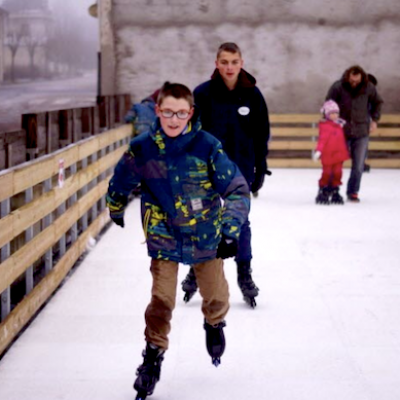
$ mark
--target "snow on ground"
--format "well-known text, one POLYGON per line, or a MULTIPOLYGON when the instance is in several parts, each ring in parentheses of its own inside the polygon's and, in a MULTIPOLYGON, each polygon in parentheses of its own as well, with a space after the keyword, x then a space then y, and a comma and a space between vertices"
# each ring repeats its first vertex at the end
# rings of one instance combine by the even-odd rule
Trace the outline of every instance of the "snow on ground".
MULTIPOLYGON (((398 400, 400 380, 400 211, 400 170, 373 170, 363 178, 360 204, 346 204, 342 206, 317 206, 314 202, 320 170, 276 170, 252 204, 251 217, 254 241, 253 277, 261 289, 257 309, 251 310, 243 301, 236 283, 235 263, 230 259, 226 264, 226 273, 230 284, 231 305, 226 328, 227 349, 218 368, 214 368, 206 351, 199 294, 186 305, 179 285, 177 305, 172 323, 170 346, 163 365, 161 379, 151 400, 229 400, 248 399, 291 400, 398 400)), ((0 400, 7 400, 111 400, 135 399, 136 392, 132 388, 136 368, 142 361, 141 353, 144 346, 144 311, 150 297, 151 280, 148 259, 139 220, 139 201, 134 201, 127 210, 125 230, 113 225, 26 331, 14 344, 0 363, 0 400)), ((183 280, 188 268, 182 265, 179 274, 179 283, 183 280)))

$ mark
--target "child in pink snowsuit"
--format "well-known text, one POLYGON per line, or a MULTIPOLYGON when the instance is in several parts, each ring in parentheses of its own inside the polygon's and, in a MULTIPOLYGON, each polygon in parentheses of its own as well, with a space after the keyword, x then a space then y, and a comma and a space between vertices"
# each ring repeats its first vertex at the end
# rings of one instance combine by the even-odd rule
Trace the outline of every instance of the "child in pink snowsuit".
POLYGON ((344 160, 350 159, 344 135, 343 127, 346 122, 339 118, 339 107, 337 103, 332 100, 328 100, 322 106, 321 111, 323 118, 319 123, 319 136, 316 150, 313 156, 314 162, 321 158, 322 168, 322 175, 319 181, 319 191, 316 200, 316 204, 344 204, 343 199, 339 192, 339 187, 342 183, 341 180, 344 160))

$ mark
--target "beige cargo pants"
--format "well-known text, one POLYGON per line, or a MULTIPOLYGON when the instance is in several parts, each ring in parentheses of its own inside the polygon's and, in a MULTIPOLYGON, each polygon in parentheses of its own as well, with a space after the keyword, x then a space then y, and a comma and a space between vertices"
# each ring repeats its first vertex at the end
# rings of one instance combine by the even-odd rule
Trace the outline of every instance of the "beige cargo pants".
MULTIPOLYGON (((168 349, 168 335, 171 329, 171 324, 172 314, 175 307, 176 301, 178 270, 178 262, 152 259, 150 269, 153 278, 151 302, 146 309, 145 316, 146 325, 145 334, 146 341, 158 346, 164 349, 168 349)), ((199 290, 202 297, 202 311, 205 318, 209 324, 213 325, 222 321, 225 317, 229 308, 229 290, 227 281, 224 272, 222 259, 216 259, 194 265, 194 269, 199 290)), ((202 322, 198 325, 202 328, 202 322)))

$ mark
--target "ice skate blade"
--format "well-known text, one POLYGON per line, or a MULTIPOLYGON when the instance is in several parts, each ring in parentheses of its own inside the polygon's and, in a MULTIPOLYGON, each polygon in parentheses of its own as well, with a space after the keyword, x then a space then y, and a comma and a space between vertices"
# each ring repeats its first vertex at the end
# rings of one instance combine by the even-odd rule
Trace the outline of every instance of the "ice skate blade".
POLYGON ((245 295, 244 300, 250 307, 254 309, 256 306, 257 305, 254 297, 246 297, 245 295))
POLYGON ((135 399, 136 400, 145 400, 148 395, 148 393, 143 391, 143 392, 141 391, 139 392, 138 393, 135 399))
POLYGON ((212 360, 212 364, 216 367, 217 367, 221 364, 221 360, 220 357, 213 357, 212 360))

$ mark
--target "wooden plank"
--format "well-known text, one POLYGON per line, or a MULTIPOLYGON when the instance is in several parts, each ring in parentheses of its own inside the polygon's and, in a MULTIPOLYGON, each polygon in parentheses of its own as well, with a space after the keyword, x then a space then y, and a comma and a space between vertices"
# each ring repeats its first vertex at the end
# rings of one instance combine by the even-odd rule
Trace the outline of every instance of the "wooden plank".
POLYGON ((400 114, 383 114, 379 122, 380 123, 387 123, 400 124, 400 114))
MULTIPOLYGON (((318 128, 304 127, 271 127, 271 138, 278 137, 318 137, 318 128)), ((370 136, 373 137, 400 137, 400 128, 394 128, 378 127, 378 129, 373 132, 370 136)))
POLYGON ((31 226, 53 211, 75 193, 101 174, 108 169, 116 164, 125 150, 125 146, 118 149, 80 171, 66 180, 62 189, 55 187, 50 191, 45 193, 40 197, 14 211, 7 216, 0 220, 0 248, 31 226))
POLYGON ((305 127, 272 127, 271 130, 271 135, 272 139, 275 137, 314 137, 318 136, 318 130, 317 128, 305 127))
POLYGON ((2 170, 4 171, 0 171, 0 201, 2 201, 13 196, 14 192, 13 182, 14 178, 13 172, 8 170, 2 170))
POLYGON ((0 294, 9 286, 31 265, 59 240, 62 235, 80 218, 84 215, 80 213, 81 209, 85 210, 89 201, 92 205, 101 198, 101 195, 104 194, 104 188, 107 184, 107 179, 100 185, 96 186, 71 207, 51 225, 42 231, 29 242, 1 264, 0 265, 0 274, 1 278, 0 285, 0 294))
POLYGON ((0 172, 0 201, 1 201, 23 191, 57 174, 59 166, 59 160, 63 158, 65 168, 81 160, 80 155, 87 156, 89 149, 97 147, 90 141, 92 139, 100 144, 99 150, 115 142, 131 135, 131 125, 124 125, 121 127, 107 132, 103 135, 99 135, 97 138, 89 138, 87 143, 82 144, 82 149, 79 148, 79 145, 73 144, 66 148, 27 163, 22 164, 11 169, 0 172))
POLYGON ((270 123, 310 123, 308 124, 317 123, 321 118, 321 114, 300 114, 288 113, 286 114, 270 114, 269 119, 270 119, 270 123))
POLYGON ((400 149, 400 141, 392 141, 382 142, 370 141, 369 144, 369 150, 373 150, 392 151, 399 151, 400 149))
POLYGON ((286 141, 274 141, 272 140, 269 144, 269 150, 311 150, 315 149, 317 142, 307 141, 296 141, 292 140, 286 141))
POLYGON ((380 127, 378 126, 377 130, 376 130, 369 135, 372 137, 400 137, 400 128, 394 128, 380 127))
MULTIPOLYGON (((312 150, 316 148, 317 142, 315 141, 304 141, 286 140, 274 141, 272 140, 269 144, 269 150, 288 150, 286 151, 295 150, 312 150)), ((371 141, 369 144, 369 150, 388 151, 400 151, 400 141, 381 142, 371 141)))
POLYGON ((99 135, 100 145, 101 149, 112 144, 119 140, 132 136, 132 128, 130 124, 126 124, 116 128, 108 131, 104 134, 99 135))
POLYGON ((59 286, 80 256, 85 251, 89 236, 96 237, 102 229, 109 221, 108 210, 104 210, 71 247, 55 266, 49 274, 34 288, 32 292, 23 299, 0 325, 0 355, 4 352, 18 334, 37 312, 59 286))
POLYGON ((81 160, 87 157, 100 150, 101 149, 100 144, 99 138, 97 136, 93 136, 86 139, 82 142, 83 143, 78 144, 79 152, 79 160, 81 160))
MULTIPOLYGON (((277 168, 321 168, 320 162, 315 162, 310 159, 292 158, 294 159, 279 159, 269 158, 268 161, 268 166, 270 169, 277 168)), ((367 162, 372 168, 395 169, 400 168, 400 159, 368 159, 367 162)), ((351 165, 351 161, 347 161, 343 164, 345 168, 349 168, 351 165)))
MULTIPOLYGON (((314 113, 310 114, 288 113, 281 114, 270 114, 269 119, 270 117, 270 123, 317 123, 321 118, 321 114, 316 114, 314 113)), ((400 124, 400 114, 383 114, 379 122, 380 123, 385 123, 400 124)))
POLYGON ((381 168, 396 169, 400 168, 400 159, 367 159, 367 164, 371 165, 372 168, 381 168))

